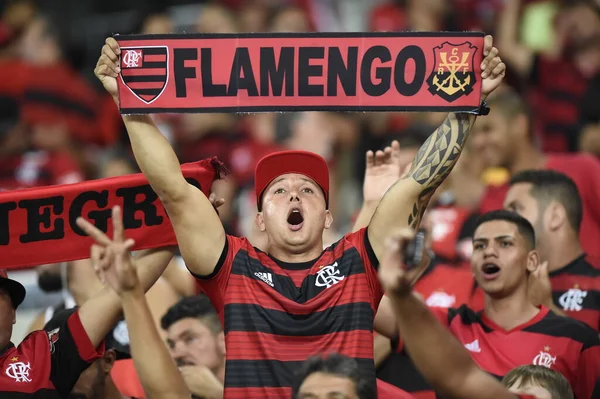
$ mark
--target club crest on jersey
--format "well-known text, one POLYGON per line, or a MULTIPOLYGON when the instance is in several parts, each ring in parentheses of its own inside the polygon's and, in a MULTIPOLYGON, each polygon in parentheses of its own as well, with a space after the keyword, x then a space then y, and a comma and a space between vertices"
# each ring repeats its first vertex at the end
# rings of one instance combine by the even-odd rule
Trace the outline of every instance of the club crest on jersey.
POLYGON ((13 362, 6 368, 5 372, 7 376, 20 383, 25 382, 29 382, 33 381, 29 378, 29 373, 31 369, 30 362, 25 363, 23 362, 17 362, 18 358, 12 358, 13 362))
POLYGON ((318 287, 322 287, 329 288, 343 280, 346 276, 340 275, 340 271, 338 268, 338 264, 336 261, 334 264, 322 267, 316 274, 315 285, 318 287))
POLYGON ((549 352, 550 352, 550 348, 549 346, 545 346, 543 350, 539 352, 539 354, 534 357, 533 362, 534 365, 542 366, 548 368, 550 368, 555 364, 556 360, 556 356, 552 356, 549 352))
POLYGON ((121 66, 121 72, 120 76, 123 83, 137 98, 149 104, 156 100, 162 94, 166 87, 168 79, 168 70, 169 66, 168 53, 168 48, 165 46, 155 46, 153 47, 122 47, 122 54, 120 62, 121 66))
POLYGON ((575 284, 574 288, 572 288, 567 291, 560 296, 558 301, 560 305, 564 311, 581 311, 583 308, 583 301, 587 295, 588 291, 584 291, 579 288, 578 284, 575 284))
POLYGON ((477 48, 468 42, 460 44, 453 44, 446 42, 439 46, 434 48, 434 68, 427 80, 429 87, 429 92, 434 95, 438 95, 447 101, 452 102, 464 95, 468 95, 473 91, 473 87, 476 81, 476 75, 474 71, 474 58, 477 48))

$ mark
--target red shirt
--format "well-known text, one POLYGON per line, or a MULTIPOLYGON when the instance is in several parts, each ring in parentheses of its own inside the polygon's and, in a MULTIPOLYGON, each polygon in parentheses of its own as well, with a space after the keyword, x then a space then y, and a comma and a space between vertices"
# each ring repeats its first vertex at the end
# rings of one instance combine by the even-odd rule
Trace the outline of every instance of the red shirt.
POLYGON ((227 236, 226 244, 215 271, 208 277, 198 277, 206 294, 211 300, 224 326, 227 368, 224 384, 226 398, 289 398, 295 372, 306 359, 312 355, 334 352, 356 359, 362 371, 375 377, 373 338, 373 320, 383 293, 379 283, 376 269, 377 261, 368 240, 366 228, 347 235, 324 251, 316 261, 292 264, 278 261, 252 246, 247 239, 227 236))
POLYGON ((377 398, 380 399, 415 399, 411 394, 381 380, 377 378, 377 398))
POLYGON ((598 333, 585 324, 567 317, 558 316, 542 306, 539 313, 529 321, 508 331, 503 329, 487 318, 483 312, 475 312, 464 305, 457 309, 432 308, 432 311, 438 318, 469 351, 473 359, 482 369, 499 378, 515 367, 527 364, 534 364, 548 367, 563 374, 570 383, 577 399, 590 399, 600 397, 600 341, 598 333))
MULTIPOLYGON (((600 211, 600 167, 600 161, 591 155, 585 154, 552 154, 547 156, 547 161, 544 169, 554 170, 563 173, 571 178, 576 184, 583 203, 583 218, 580 231, 580 241, 585 252, 596 257, 600 257, 600 211)), ((508 184, 500 186, 489 186, 480 204, 480 212, 482 213, 503 208, 504 199, 509 188, 508 184)))
POLYGON ((4 399, 22 399, 26 398, 49 399, 55 399, 67 397, 81 374, 92 363, 104 354, 104 343, 97 349, 93 347, 82 325, 77 312, 74 312, 61 327, 48 331, 41 330, 30 333, 19 346, 10 345, 0 356, 0 396, 4 399))

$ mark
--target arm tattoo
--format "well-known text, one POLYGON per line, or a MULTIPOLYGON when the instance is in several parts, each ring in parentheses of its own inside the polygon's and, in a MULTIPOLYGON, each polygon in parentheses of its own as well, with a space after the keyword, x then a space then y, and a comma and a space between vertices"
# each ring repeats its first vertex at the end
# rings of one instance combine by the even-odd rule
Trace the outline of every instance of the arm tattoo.
POLYGON ((424 187, 409 217, 408 222, 411 227, 415 228, 419 225, 424 212, 435 191, 447 177, 458 160, 469 133, 474 117, 473 115, 462 113, 456 113, 448 115, 444 122, 426 141, 419 150, 414 160, 408 176, 424 187))

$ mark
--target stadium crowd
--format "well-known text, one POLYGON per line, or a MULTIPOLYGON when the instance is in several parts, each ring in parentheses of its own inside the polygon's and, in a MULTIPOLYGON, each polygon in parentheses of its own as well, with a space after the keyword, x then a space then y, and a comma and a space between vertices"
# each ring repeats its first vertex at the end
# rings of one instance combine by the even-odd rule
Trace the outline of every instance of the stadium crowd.
POLYGON ((226 0, 202 3, 192 25, 180 22, 167 6, 145 9, 125 33, 209 32, 214 33, 342 31, 484 31, 486 39, 482 96, 490 114, 297 112, 293 113, 120 115, 115 104, 119 49, 113 38, 98 40, 93 67, 74 51, 64 30, 43 1, 6 1, 0 23, 0 165, 0 191, 65 184, 142 172, 164 205, 175 230, 179 246, 131 252, 133 242, 123 230, 122 209, 112 208, 113 230, 106 234, 81 217, 76 224, 95 240, 89 259, 36 266, 41 291, 64 293, 64 302, 40 311, 22 342, 11 340, 17 309, 26 296, 23 285, 0 270, 0 397, 88 399, 159 398, 476 398, 600 399, 600 19, 598 0, 336 0, 226 0), (231 173, 214 183, 210 198, 184 181, 179 164, 217 156, 231 173), (420 237, 421 259, 406 249, 420 237))

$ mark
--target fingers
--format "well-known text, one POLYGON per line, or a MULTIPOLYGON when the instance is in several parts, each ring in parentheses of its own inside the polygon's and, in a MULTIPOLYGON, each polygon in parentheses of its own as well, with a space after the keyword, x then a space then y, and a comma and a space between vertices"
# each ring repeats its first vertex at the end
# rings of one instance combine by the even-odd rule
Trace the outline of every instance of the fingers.
POLYGON ((368 150, 366 154, 366 167, 369 168, 373 167, 375 164, 375 157, 373 151, 368 150))
POLYGON ((496 67, 492 70, 491 75, 492 78, 495 78, 499 76, 504 76, 506 71, 506 65, 498 58, 500 57, 495 57, 500 61, 496 67))
POLYGON ((126 251, 131 251, 135 245, 135 240, 130 238, 131 239, 127 239, 123 245, 123 249, 126 251))
POLYGON ((124 235, 123 222, 121 212, 121 208, 118 206, 114 206, 112 209, 113 234, 113 239, 115 243, 122 243, 124 240, 124 235))
POLYGON ((105 45, 109 47, 115 55, 120 55, 121 52, 120 47, 118 43, 114 38, 110 37, 105 40, 105 45))
POLYGON ((484 39, 484 48, 483 55, 486 56, 488 55, 493 46, 493 37, 490 35, 486 35, 484 39))
POLYGON ((383 151, 379 150, 375 153, 375 166, 383 165, 385 157, 385 153, 383 151))
POLYGON ((218 208, 225 204, 225 199, 223 198, 218 198, 220 199, 216 199, 214 203, 215 208, 218 208))
POLYGON ((493 47, 488 54, 484 59, 481 65, 482 73, 482 78, 487 78, 493 70, 501 61, 500 57, 498 57, 498 49, 495 47, 493 47))
POLYGON ((98 244, 106 246, 111 244, 111 240, 104 233, 82 217, 78 217, 76 220, 76 224, 88 235, 94 239, 98 244))

